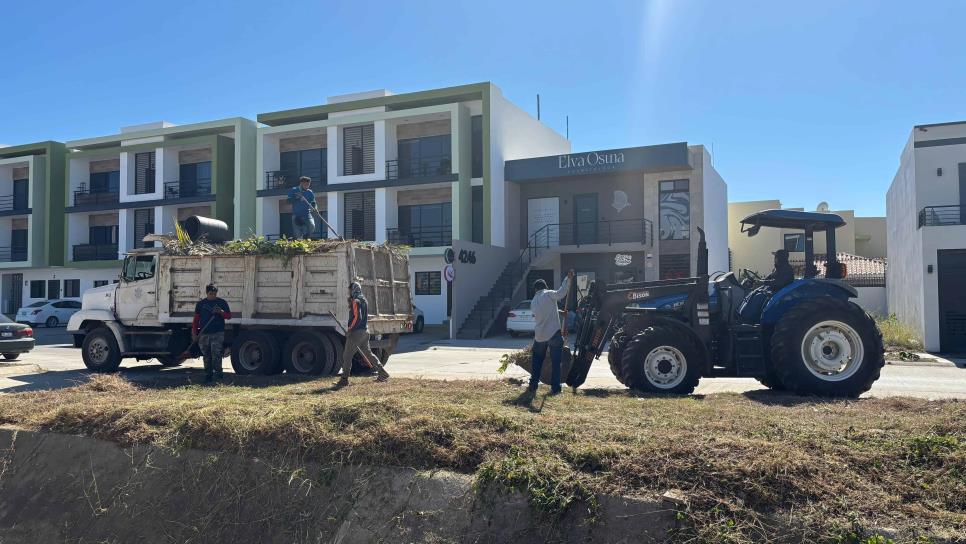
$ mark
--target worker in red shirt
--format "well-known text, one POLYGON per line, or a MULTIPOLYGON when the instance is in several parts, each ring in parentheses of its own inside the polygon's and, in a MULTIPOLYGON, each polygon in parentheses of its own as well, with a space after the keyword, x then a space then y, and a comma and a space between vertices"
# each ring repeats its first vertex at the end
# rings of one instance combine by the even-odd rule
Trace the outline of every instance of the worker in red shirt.
POLYGON ((205 383, 212 383, 214 379, 219 379, 223 378, 222 363, 222 357, 224 341, 225 321, 230 320, 232 316, 228 303, 217 296, 218 288, 213 284, 207 284, 206 289, 206 297, 200 300, 196 305, 192 327, 192 339, 198 343, 203 356, 205 375, 205 383))

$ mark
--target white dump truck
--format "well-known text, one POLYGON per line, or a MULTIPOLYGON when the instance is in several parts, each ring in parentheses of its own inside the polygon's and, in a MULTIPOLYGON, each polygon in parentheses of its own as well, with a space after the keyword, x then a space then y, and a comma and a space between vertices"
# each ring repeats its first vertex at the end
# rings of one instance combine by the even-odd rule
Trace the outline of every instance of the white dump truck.
POLYGON ((344 342, 343 325, 347 322, 350 277, 358 278, 369 304, 368 326, 373 350, 384 363, 395 348, 399 335, 413 328, 408 258, 389 247, 343 243, 333 245, 325 252, 291 256, 243 255, 182 256, 165 254, 161 249, 138 249, 125 257, 118 283, 88 290, 83 294, 82 309, 69 320, 68 331, 74 335, 74 346, 81 347, 84 364, 93 371, 108 372, 116 370, 125 358, 140 360, 157 359, 163 366, 179 365, 191 342, 191 327, 196 303, 205 296, 205 286, 213 282, 232 309, 232 319, 226 322, 225 346, 236 374, 273 374, 283 371, 302 374, 337 374, 344 342))

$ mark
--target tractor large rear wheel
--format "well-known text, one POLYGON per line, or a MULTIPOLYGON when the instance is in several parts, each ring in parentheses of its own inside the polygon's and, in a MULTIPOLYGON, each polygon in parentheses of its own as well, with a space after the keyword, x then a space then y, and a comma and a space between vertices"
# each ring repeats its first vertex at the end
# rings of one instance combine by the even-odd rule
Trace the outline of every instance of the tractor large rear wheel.
POLYGON ((771 342, 771 359, 776 375, 789 390, 806 395, 857 397, 868 390, 879 377, 884 363, 884 352, 881 334, 872 318, 854 303, 830 297, 822 297, 802 302, 790 310, 776 323, 771 342))
POLYGON ((624 384, 631 388, 656 393, 689 394, 696 388, 700 378, 703 354, 702 349, 692 335, 673 326, 657 324, 649 327, 637 334, 626 344, 621 357, 621 364, 624 384))

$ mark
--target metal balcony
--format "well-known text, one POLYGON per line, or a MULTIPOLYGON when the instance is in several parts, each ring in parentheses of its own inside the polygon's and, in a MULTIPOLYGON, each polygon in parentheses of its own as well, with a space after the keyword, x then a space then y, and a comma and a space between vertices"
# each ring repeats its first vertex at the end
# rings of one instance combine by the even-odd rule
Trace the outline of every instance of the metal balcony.
POLYGON ((119 260, 118 244, 113 244, 82 244, 73 246, 73 261, 77 262, 84 261, 119 260))
MULTIPOLYGON (((278 189, 286 189, 294 187, 298 185, 298 181, 301 175, 295 172, 283 171, 265 171, 265 189, 269 190, 278 189)), ((320 179, 310 176, 313 188, 320 184, 324 186, 327 182, 327 174, 323 171, 320 179)))
POLYGON ((596 244, 611 245, 618 243, 637 243, 648 247, 653 245, 653 223, 646 219, 630 219, 622 220, 549 224, 542 227, 530 236, 528 247, 545 248, 561 246, 575 246, 596 244))
POLYGON ((19 262, 25 262, 28 258, 28 251, 26 247, 16 247, 0 246, 0 263, 19 262))
POLYGON ((28 195, 24 193, 18 193, 20 194, 4 195, 0 195, 0 211, 25 211, 29 209, 29 202, 28 195))
POLYGON ((446 224, 445 226, 433 227, 411 228, 406 230, 396 229, 387 229, 387 238, 389 242, 393 244, 406 245, 413 247, 437 247, 448 246, 452 244, 452 227, 446 224))
POLYGON ((105 204, 115 204, 119 202, 119 190, 115 188, 107 189, 93 188, 89 188, 82 188, 73 192, 73 202, 74 206, 98 205, 105 204))
POLYGON ((210 195, 211 193, 212 184, 210 179, 205 179, 201 180, 188 180, 164 182, 164 198, 168 199, 175 198, 181 198, 210 195))
POLYGON ((388 180, 396 180, 415 179, 448 175, 452 174, 452 168, 451 155, 419 157, 418 159, 395 159, 386 161, 386 175, 388 180))
POLYGON ((925 226, 945 226, 966 225, 966 206, 960 205, 944 205, 942 206, 926 206, 919 212, 918 221, 918 227, 921 228, 925 226))

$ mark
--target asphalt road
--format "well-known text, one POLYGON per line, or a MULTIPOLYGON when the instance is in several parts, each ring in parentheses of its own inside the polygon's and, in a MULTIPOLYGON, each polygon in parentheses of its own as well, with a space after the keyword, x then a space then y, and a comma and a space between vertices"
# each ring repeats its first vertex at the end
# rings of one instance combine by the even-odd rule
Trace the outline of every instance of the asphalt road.
MULTIPOLYGON (((529 340, 500 337, 474 341, 445 339, 441 333, 427 333, 403 336, 397 352, 391 357, 387 368, 393 376, 434 379, 476 379, 529 378, 528 373, 513 366, 502 375, 496 372, 501 355, 528 345, 529 340)), ((36 332, 40 345, 17 361, 0 363, 0 391, 13 392, 65 387, 85 382, 89 375, 82 362, 79 350, 70 346, 70 336, 63 330, 38 328, 36 332)), ((966 399, 966 360, 938 360, 934 362, 889 362, 882 372, 882 376, 867 395, 876 397, 907 396, 931 399, 948 398, 966 399)), ((162 369, 155 361, 124 360, 121 371, 124 376, 137 381, 171 380, 198 381, 202 378, 202 365, 200 359, 185 362, 180 368, 162 369)), ((742 378, 706 378, 701 381, 696 393, 701 394, 724 392, 742 393, 763 388, 756 380, 742 378)), ((587 387, 624 388, 610 373, 605 355, 591 367, 587 387)), ((231 372, 230 362, 226 358, 224 364, 227 372, 231 372)), ((321 378, 335 381, 332 377, 321 378)))

